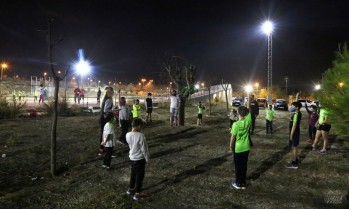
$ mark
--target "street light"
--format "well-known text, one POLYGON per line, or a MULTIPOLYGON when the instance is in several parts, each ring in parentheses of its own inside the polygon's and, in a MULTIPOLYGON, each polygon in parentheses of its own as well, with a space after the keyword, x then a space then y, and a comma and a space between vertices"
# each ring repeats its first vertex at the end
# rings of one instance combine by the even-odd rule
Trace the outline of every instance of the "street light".
POLYGON ((320 90, 321 89, 321 85, 320 84, 316 84, 315 86, 315 90, 320 90))
POLYGON ((341 89, 344 85, 344 82, 339 82, 338 84, 341 89))
POLYGON ((142 90, 144 87, 144 82, 146 82, 146 79, 143 78, 141 79, 142 83, 142 90))
POLYGON ((272 22, 268 20, 263 23, 261 28, 263 32, 267 35, 268 41, 268 52, 267 57, 268 61, 267 72, 268 73, 267 80, 267 90, 269 95, 268 96, 268 103, 271 104, 272 102, 272 34, 274 27, 272 22))
POLYGON ((3 78, 3 73, 4 69, 7 69, 8 67, 9 66, 5 63, 2 63, 1 66, 1 81, 3 78))
POLYGON ((76 71, 80 76, 81 82, 81 86, 82 84, 82 79, 83 75, 90 73, 91 69, 90 63, 89 61, 84 59, 83 50, 79 48, 78 55, 79 60, 76 63, 75 61, 74 67, 76 71))
POLYGON ((259 88, 259 83, 257 82, 256 81, 255 86, 258 92, 259 88))

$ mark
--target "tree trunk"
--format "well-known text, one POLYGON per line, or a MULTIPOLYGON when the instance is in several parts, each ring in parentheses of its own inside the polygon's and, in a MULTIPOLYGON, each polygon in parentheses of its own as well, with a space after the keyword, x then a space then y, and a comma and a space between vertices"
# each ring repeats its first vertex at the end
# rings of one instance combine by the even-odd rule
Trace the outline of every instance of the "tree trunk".
POLYGON ((185 107, 187 99, 184 97, 180 97, 179 115, 179 121, 178 121, 180 126, 184 126, 185 118, 185 107))
POLYGON ((56 145, 57 127, 58 108, 58 101, 59 83, 59 79, 55 77, 55 85, 54 98, 54 102, 53 109, 54 107, 52 122, 51 141, 51 173, 54 177, 56 174, 56 145))
POLYGON ((228 89, 223 89, 225 90, 226 104, 227 110, 229 110, 229 108, 228 104, 229 104, 227 92, 228 89))
POLYGON ((209 99, 209 113, 211 116, 211 105, 212 107, 211 102, 211 88, 208 88, 208 91, 209 95, 208 93, 209 99))

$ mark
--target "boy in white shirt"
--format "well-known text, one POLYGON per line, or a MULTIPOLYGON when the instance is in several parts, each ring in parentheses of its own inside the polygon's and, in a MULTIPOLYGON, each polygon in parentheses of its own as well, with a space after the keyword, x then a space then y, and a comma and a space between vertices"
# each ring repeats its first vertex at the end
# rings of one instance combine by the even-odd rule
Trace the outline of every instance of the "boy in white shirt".
POLYGON ((133 199, 136 200, 140 200, 141 196, 142 186, 145 173, 145 164, 149 162, 149 154, 145 136, 141 131, 143 124, 142 119, 137 118, 132 121, 132 131, 126 134, 126 140, 128 144, 130 149, 129 153, 129 157, 131 161, 131 173, 129 189, 127 190, 127 194, 134 194, 133 199))
POLYGON ((110 169, 110 165, 113 151, 113 148, 116 144, 116 139, 113 122, 114 117, 113 113, 107 113, 107 115, 105 119, 106 121, 103 132, 103 140, 101 143, 105 148, 106 153, 105 154, 103 168, 110 169))

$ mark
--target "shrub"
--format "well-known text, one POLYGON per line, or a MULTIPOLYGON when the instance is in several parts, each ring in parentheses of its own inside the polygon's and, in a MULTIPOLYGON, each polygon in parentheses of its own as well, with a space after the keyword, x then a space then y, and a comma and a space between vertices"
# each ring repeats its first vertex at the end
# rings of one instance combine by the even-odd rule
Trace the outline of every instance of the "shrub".
POLYGON ((0 119, 10 119, 14 118, 21 112, 23 112, 26 106, 26 102, 17 102, 16 100, 8 101, 6 98, 6 94, 0 91, 0 119))

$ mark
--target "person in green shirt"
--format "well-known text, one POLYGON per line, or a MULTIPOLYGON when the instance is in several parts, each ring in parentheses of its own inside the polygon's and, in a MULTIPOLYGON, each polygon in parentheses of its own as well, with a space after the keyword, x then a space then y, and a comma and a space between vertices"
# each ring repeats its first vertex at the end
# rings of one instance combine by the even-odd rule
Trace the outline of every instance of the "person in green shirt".
MULTIPOLYGON (((235 174, 236 180, 232 182, 232 186, 236 189, 246 189, 246 183, 247 165, 250 147, 250 130, 249 132, 251 126, 252 120, 251 114, 248 108, 244 106, 240 106, 237 111, 238 113, 239 120, 234 123, 231 130, 230 147, 230 152, 234 153, 235 174)), ((249 108, 251 107, 250 102, 248 102, 249 108)))
POLYGON ((140 114, 140 110, 139 99, 136 99, 135 102, 135 104, 133 104, 133 109, 132 114, 133 112, 133 118, 139 118, 140 114))
POLYGON ((198 126, 202 124, 202 116, 203 112, 205 109, 205 107, 203 106, 201 101, 200 100, 198 107, 197 123, 198 126))
POLYGON ((321 151, 320 149, 320 154, 325 154, 327 153, 327 149, 329 132, 331 128, 331 126, 328 122, 329 114, 329 110, 325 108, 321 108, 320 111, 319 118, 315 125, 315 126, 317 129, 314 142, 312 146, 313 150, 316 150, 316 145, 318 142, 321 136, 323 137, 323 147, 321 151))
POLYGON ((266 134, 270 134, 268 133, 272 134, 273 130, 272 122, 274 117, 274 113, 275 113, 272 109, 272 105, 268 105, 268 109, 266 109, 266 134))

